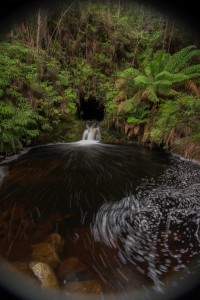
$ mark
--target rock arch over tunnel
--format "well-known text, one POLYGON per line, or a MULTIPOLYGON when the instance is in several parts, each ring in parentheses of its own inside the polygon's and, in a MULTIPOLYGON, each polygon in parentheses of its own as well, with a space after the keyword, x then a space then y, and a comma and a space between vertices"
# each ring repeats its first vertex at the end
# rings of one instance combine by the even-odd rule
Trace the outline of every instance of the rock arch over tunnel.
POLYGON ((90 97, 87 99, 86 99, 82 97, 80 99, 80 103, 78 111, 78 118, 82 120, 93 120, 102 121, 104 117, 104 106, 102 102, 98 101, 97 101, 95 97, 90 97))

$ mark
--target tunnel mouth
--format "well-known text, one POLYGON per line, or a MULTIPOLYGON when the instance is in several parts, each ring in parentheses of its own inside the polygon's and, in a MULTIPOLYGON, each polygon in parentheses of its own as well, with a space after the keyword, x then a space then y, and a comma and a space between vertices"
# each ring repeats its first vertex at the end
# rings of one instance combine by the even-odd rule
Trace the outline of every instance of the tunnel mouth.
POLYGON ((101 121, 104 119, 104 112, 105 108, 103 102, 104 101, 98 100, 93 96, 88 97, 90 98, 80 97, 78 112, 78 119, 83 120, 96 120, 100 122, 101 121))

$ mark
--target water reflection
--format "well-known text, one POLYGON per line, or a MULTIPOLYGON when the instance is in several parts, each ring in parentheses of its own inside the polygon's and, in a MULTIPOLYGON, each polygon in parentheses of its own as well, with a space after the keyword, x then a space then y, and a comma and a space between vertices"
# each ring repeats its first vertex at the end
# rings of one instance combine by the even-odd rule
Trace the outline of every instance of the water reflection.
POLYGON ((176 158, 159 151, 150 151, 140 146, 116 146, 88 140, 74 143, 49 145, 33 148, 19 157, 2 162, 0 166, 0 230, 0 253, 11 262, 18 260, 28 262, 32 260, 30 249, 35 243, 46 241, 48 234, 55 232, 60 233, 65 241, 65 247, 57 263, 75 256, 88 267, 81 273, 65 274, 59 277, 59 265, 55 270, 61 288, 70 283, 98 279, 97 287, 101 286, 104 295, 116 294, 122 291, 125 295, 131 290, 140 288, 146 290, 147 286, 152 286, 159 292, 165 292, 166 284, 170 282, 173 274, 178 274, 183 278, 189 275, 190 271, 189 267, 192 262, 199 257, 200 243, 200 165, 176 158))

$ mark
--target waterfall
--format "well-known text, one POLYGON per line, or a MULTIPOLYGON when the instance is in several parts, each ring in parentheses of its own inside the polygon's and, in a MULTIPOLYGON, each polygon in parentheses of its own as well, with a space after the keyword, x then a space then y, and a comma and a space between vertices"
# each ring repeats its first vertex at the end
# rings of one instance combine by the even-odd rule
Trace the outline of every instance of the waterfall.
POLYGON ((90 121, 86 122, 86 129, 84 131, 83 135, 82 140, 91 140, 89 141, 94 140, 99 141, 101 138, 100 130, 99 125, 97 121, 90 121))

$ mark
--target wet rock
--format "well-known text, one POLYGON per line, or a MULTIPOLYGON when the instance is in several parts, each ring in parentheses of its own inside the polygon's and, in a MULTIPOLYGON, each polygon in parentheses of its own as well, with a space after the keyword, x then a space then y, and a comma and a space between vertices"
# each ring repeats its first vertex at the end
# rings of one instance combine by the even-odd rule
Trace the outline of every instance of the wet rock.
POLYGON ((53 233, 49 235, 45 240, 45 242, 50 243, 53 247, 57 253, 61 254, 63 253, 64 245, 64 240, 60 234, 56 233, 53 233))
POLYGON ((54 269, 55 269, 60 262, 60 260, 53 246, 49 243, 40 243, 38 244, 32 245, 32 252, 31 256, 33 260, 43 262, 49 265, 54 269))
POLYGON ((30 271, 28 267, 28 264, 25 262, 12 262, 12 266, 13 266, 18 270, 24 273, 27 273, 27 270, 30 274, 30 271))
POLYGON ((63 287, 69 282, 80 281, 87 281, 97 279, 97 278, 96 274, 88 269, 86 271, 82 271, 77 273, 71 272, 64 273, 61 277, 58 277, 60 285, 63 287))
POLYGON ((80 261, 77 257, 69 257, 63 261, 60 265, 58 269, 58 276, 61 277, 62 277, 69 273, 70 274, 76 274, 83 271, 87 270, 87 266, 80 261))
POLYGON ((29 267, 40 282, 43 288, 54 288, 58 287, 58 281, 53 270, 52 269, 49 265, 43 262, 40 262, 34 261, 29 264, 29 267))
POLYGON ((68 293, 87 294, 95 294, 97 295, 101 293, 102 292, 102 288, 98 280, 88 280, 90 281, 71 282, 67 283, 66 288, 65 286, 65 291, 68 293))
POLYGON ((85 276, 84 272, 75 273, 71 272, 72 273, 65 273, 62 277, 58 277, 59 282, 62 287, 67 286, 65 285, 69 282, 82 281, 87 280, 87 278, 85 278, 85 276))

